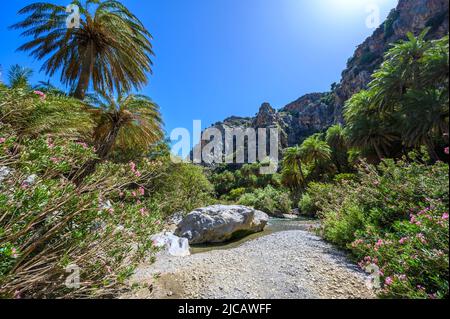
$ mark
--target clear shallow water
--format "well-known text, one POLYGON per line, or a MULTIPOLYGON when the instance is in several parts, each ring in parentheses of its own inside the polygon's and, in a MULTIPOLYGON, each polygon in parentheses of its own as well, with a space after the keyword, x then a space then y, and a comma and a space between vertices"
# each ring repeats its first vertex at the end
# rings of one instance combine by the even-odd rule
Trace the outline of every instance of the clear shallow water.
POLYGON ((286 219, 270 218, 268 225, 263 232, 258 233, 247 236, 243 238, 234 240, 229 242, 217 244, 213 244, 199 245, 191 246, 191 253, 194 254, 202 253, 214 250, 223 250, 232 249, 238 247, 244 243, 249 241, 269 235, 275 233, 284 231, 297 230, 302 230, 306 231, 310 230, 311 226, 315 226, 318 224, 318 220, 304 218, 292 219, 286 219))

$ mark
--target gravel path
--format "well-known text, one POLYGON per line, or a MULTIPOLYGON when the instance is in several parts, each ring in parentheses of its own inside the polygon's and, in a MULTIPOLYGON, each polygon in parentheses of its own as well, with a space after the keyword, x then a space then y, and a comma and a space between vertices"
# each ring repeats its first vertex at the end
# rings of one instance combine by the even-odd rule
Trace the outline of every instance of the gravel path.
POLYGON ((154 265, 139 267, 132 281, 139 284, 142 288, 123 298, 153 298, 234 299, 340 299, 355 298, 359 299, 374 298, 373 292, 365 286, 369 278, 354 265, 348 261, 344 254, 318 237, 306 231, 296 230, 276 233, 244 243, 242 246, 229 250, 219 250, 198 254, 183 258, 172 258, 160 256, 154 265))

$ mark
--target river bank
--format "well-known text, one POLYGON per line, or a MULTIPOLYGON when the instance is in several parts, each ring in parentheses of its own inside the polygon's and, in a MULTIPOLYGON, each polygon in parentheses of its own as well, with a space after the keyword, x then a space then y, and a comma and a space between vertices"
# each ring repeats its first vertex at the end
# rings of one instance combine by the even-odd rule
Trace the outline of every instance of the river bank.
POLYGON ((287 222, 274 227, 286 227, 286 230, 275 231, 272 225, 272 233, 256 235, 257 237, 241 243, 233 243, 220 247, 216 247, 194 248, 194 254, 184 258, 173 258, 161 255, 153 265, 141 265, 131 281, 146 287, 136 290, 124 298, 154 298, 163 299, 167 298, 222 299, 322 299, 375 298, 373 291, 367 287, 368 276, 346 258, 345 253, 326 243, 320 238, 301 227, 312 227, 306 223, 294 224, 287 222), (289 227, 297 228, 289 231, 289 227))

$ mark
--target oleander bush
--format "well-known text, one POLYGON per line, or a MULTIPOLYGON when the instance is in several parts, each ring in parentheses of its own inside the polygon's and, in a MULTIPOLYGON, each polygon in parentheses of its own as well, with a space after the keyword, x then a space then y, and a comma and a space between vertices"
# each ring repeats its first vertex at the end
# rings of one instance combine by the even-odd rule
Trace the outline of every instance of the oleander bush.
POLYGON ((161 231, 163 218, 178 210, 188 210, 208 202, 212 188, 201 169, 188 164, 174 164, 166 157, 123 164, 108 162, 100 163, 93 174, 85 178, 79 186, 72 183, 70 177, 87 162, 97 157, 94 150, 82 141, 47 135, 40 137, 19 137, 10 125, 0 124, 0 297, 35 298, 112 297, 128 288, 126 280, 141 261, 153 258, 153 248, 150 239, 151 235, 161 231), (80 269, 80 289, 67 288, 66 283, 74 265, 80 269))
POLYGON ((384 285, 380 295, 384 297, 403 298, 439 298, 448 297, 448 241, 449 165, 441 162, 429 166, 414 154, 410 154, 410 158, 396 161, 392 160, 384 160, 377 166, 364 164, 360 166, 357 178, 323 186, 311 185, 308 191, 308 195, 315 198, 310 200, 318 208, 318 214, 322 219, 322 233, 325 238, 343 248, 350 250, 357 259, 363 259, 361 266, 374 263, 380 267, 384 285))

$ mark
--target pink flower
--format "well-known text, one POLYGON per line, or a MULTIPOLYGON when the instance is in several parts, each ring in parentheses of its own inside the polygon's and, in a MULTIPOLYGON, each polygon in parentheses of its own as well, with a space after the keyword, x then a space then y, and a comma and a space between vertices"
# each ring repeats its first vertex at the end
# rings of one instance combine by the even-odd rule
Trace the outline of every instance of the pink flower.
POLYGON ((83 142, 78 142, 80 143, 76 143, 85 149, 88 149, 89 148, 87 144, 83 142))
POLYGON ((390 286, 393 284, 393 279, 391 277, 387 277, 385 281, 385 285, 390 286))
POLYGON ((51 161, 56 164, 60 162, 60 160, 58 158, 54 157, 50 158, 51 161))
POLYGON ((137 177, 141 177, 143 175, 138 171, 136 171, 135 174, 137 177))
POLYGON ((107 266, 106 265, 106 269, 109 274, 112 274, 112 270, 111 267, 107 266))
POLYGON ((5 143, 6 139, 7 138, 0 138, 0 144, 1 144, 5 143))
POLYGON ((449 218, 449 214, 448 213, 444 213, 442 217, 443 220, 448 220, 449 218))
POLYGON ((161 221, 157 220, 156 222, 155 220, 155 225, 160 225, 161 223, 161 221))
POLYGON ((444 150, 445 154, 450 155, 450 151, 449 147, 446 147, 444 150))
POLYGON ((41 99, 44 100, 46 99, 46 96, 43 92, 39 91, 37 91, 37 90, 33 92, 34 94, 40 96, 41 99))
POLYGON ((426 240, 424 235, 421 233, 420 232, 417 236, 417 238, 423 243, 421 244, 426 244, 427 242, 427 240, 426 240))
POLYGON ((136 164, 134 162, 130 162, 130 164, 129 162, 130 168, 132 172, 136 172, 136 164))
POLYGON ((404 244, 408 241, 408 238, 406 237, 402 238, 399 240, 399 243, 403 245, 404 244))
POLYGON ((114 212, 114 208, 111 208, 107 211, 112 215, 114 212))
POLYGON ((12 248, 11 253, 12 258, 14 258, 14 259, 18 258, 18 253, 16 248, 12 248))
POLYGON ((47 146, 51 149, 55 147, 54 143, 53 145, 53 140, 50 138, 48 138, 47 141, 47 146))
POLYGON ((132 195, 133 197, 137 197, 137 193, 134 191, 133 190, 132 195))
POLYGON ((148 212, 144 209, 146 208, 142 208, 141 207, 140 212, 143 217, 147 217, 148 216, 148 212))
POLYGON ((146 195, 145 194, 145 189, 142 187, 141 186, 138 190, 139 194, 142 196, 146 195))

